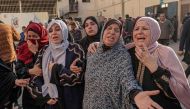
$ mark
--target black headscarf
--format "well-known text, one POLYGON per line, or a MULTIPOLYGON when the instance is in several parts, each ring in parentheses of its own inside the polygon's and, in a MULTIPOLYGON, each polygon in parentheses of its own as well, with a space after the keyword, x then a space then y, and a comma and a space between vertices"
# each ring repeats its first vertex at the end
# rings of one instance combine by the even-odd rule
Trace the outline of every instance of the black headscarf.
POLYGON ((100 40, 100 34, 101 32, 98 22, 95 17, 91 16, 90 16, 86 18, 83 23, 83 28, 85 28, 85 25, 86 21, 90 19, 91 20, 96 23, 98 27, 98 31, 96 35, 92 36, 88 36, 88 35, 83 38, 80 42, 80 44, 82 47, 86 55, 88 47, 91 43, 95 42, 99 42, 100 40))

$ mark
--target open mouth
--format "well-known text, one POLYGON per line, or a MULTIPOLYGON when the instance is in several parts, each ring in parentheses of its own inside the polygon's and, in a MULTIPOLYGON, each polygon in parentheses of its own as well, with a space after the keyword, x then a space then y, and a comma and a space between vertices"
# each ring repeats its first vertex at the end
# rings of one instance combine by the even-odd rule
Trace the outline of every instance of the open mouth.
POLYGON ((57 38, 59 37, 56 36, 52 37, 52 39, 59 39, 57 38))
POLYGON ((144 41, 146 39, 144 38, 137 38, 138 41, 144 41))

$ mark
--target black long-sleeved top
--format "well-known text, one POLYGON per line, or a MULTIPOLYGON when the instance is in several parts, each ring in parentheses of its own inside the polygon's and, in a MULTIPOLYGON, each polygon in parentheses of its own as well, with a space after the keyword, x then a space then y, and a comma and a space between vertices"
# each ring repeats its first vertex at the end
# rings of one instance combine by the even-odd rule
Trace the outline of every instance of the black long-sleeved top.
POLYGON ((0 60, 0 109, 4 109, 7 103, 8 105, 10 101, 11 103, 11 96, 13 92, 13 89, 15 85, 16 76, 12 71, 12 70, 5 65, 1 59, 0 60))
POLYGON ((160 93, 158 95, 152 96, 151 97, 153 100, 165 109, 181 109, 180 103, 179 102, 172 92, 169 86, 168 79, 170 78, 170 74, 167 70, 160 67, 158 67, 157 71, 156 71, 153 73, 151 73, 147 67, 144 67, 144 71, 140 73, 139 71, 142 71, 143 69, 142 67, 141 70, 137 70, 139 69, 139 61, 135 55, 135 48, 128 49, 132 59, 132 63, 134 71, 135 76, 139 83, 141 84, 144 91, 159 90, 160 90, 160 93))
POLYGON ((37 58, 38 54, 37 54, 33 56, 33 61, 27 64, 25 64, 20 60, 17 61, 16 64, 15 68, 17 76, 19 77, 17 78, 30 78, 29 84, 26 88, 25 86, 23 92, 22 101, 23 109, 44 109, 44 107, 46 103, 49 99, 49 97, 43 97, 41 93, 41 87, 43 84, 44 83, 43 78, 42 76, 38 76, 30 75, 28 71, 29 71, 29 69, 33 68, 35 62, 37 58))

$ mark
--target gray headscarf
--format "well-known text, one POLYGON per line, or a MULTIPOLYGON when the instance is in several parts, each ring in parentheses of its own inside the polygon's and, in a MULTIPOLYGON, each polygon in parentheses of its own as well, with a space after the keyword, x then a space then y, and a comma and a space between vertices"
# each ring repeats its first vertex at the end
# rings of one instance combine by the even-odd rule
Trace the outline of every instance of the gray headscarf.
POLYGON ((45 52, 44 52, 42 60, 42 68, 43 72, 44 84, 42 87, 42 92, 43 96, 46 96, 48 93, 51 98, 58 98, 58 93, 57 88, 55 84, 50 83, 51 73, 53 71, 50 71, 48 66, 50 62, 53 62, 59 64, 63 64, 61 65, 65 66, 66 48, 67 49, 69 45, 68 39, 67 41, 68 35, 68 29, 65 23, 61 20, 52 20, 49 24, 47 29, 49 35, 49 30, 52 26, 54 24, 58 24, 60 26, 63 39, 62 43, 58 44, 56 44, 52 43, 49 39, 49 45, 45 52))
MULTIPOLYGON (((107 21, 105 25, 104 25, 101 33, 100 44, 100 45, 97 51, 99 52, 103 52, 102 51, 105 46, 105 44, 103 42, 103 35, 106 28, 112 24, 117 24, 119 26, 120 30, 120 36, 121 34, 122 35, 122 25, 120 21, 115 19, 110 19, 112 20, 107 21)), ((124 43, 123 39, 121 35, 120 37, 119 41, 115 44, 114 45, 114 46, 110 48, 118 48, 119 46, 123 46, 124 44, 124 43)))

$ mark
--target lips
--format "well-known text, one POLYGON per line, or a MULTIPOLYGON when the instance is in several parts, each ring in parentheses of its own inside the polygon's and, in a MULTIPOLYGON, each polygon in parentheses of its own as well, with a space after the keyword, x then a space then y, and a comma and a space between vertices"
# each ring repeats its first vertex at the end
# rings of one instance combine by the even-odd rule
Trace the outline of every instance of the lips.
POLYGON ((144 38, 137 38, 138 41, 144 41, 146 39, 144 38))
POLYGON ((89 33, 93 33, 93 30, 89 30, 89 33))

